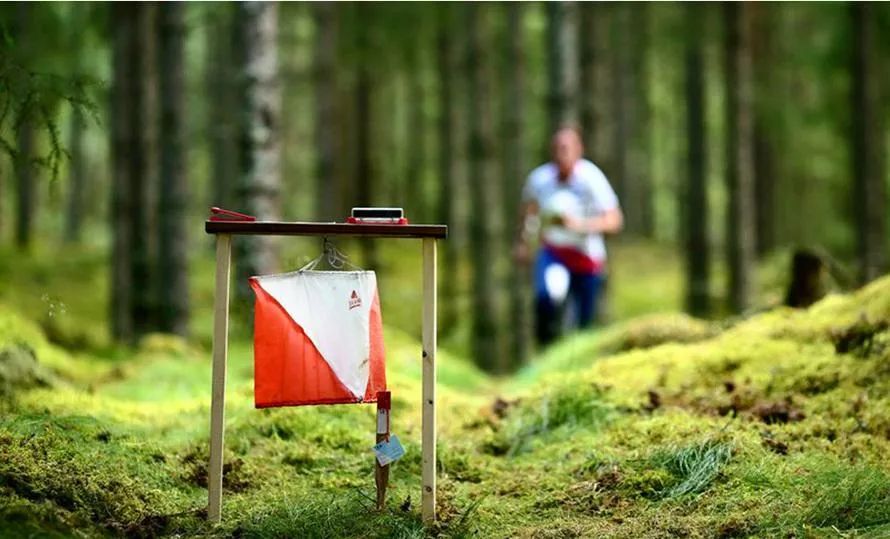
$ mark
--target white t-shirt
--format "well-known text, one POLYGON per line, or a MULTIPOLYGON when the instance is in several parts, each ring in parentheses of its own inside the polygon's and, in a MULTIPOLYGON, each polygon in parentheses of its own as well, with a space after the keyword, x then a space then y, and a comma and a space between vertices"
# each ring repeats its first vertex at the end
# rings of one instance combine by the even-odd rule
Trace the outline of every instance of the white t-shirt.
POLYGON ((577 162, 571 175, 565 182, 560 182, 557 166, 552 162, 539 166, 530 173, 523 191, 523 201, 536 201, 542 223, 541 231, 543 242, 560 247, 574 247, 592 259, 598 261, 604 261, 606 257, 605 243, 601 234, 582 234, 569 231, 561 226, 551 224, 549 219, 555 215, 566 213, 579 217, 592 217, 618 207, 619 203, 616 195, 603 172, 590 160, 582 159, 577 162))

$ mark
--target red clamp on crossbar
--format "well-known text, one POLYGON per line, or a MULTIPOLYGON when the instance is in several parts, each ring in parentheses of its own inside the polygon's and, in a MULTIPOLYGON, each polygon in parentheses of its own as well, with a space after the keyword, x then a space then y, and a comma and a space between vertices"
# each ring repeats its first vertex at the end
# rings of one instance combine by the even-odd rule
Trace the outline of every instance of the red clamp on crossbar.
POLYGON ((241 213, 212 206, 210 220, 213 221, 255 221, 257 217, 241 213))
POLYGON ((350 224, 369 225, 405 225, 409 224, 408 219, 403 217, 397 219, 389 220, 378 218, 363 219, 350 216, 351 217, 347 217, 346 222, 350 224))

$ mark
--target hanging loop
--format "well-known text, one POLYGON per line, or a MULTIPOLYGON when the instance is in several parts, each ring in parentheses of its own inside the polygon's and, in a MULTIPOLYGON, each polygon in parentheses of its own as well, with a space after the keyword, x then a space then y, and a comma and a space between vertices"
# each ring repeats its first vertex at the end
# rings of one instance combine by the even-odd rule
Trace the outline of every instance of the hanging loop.
POLYGON ((327 237, 323 237, 323 253, 305 265, 298 271, 309 271, 314 270, 323 258, 331 268, 335 270, 340 270, 347 268, 360 271, 362 269, 350 262, 348 256, 339 250, 327 237))

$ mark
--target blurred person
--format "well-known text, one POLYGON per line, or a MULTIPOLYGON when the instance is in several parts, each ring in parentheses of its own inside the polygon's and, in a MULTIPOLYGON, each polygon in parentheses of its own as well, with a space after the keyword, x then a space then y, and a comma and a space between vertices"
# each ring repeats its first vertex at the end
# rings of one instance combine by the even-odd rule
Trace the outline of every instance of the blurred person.
POLYGON ((602 171, 592 162, 583 158, 583 146, 579 130, 564 126, 553 135, 551 143, 552 161, 535 168, 529 175, 523 190, 519 231, 513 254, 518 263, 528 264, 531 260, 531 243, 537 233, 539 246, 534 266, 535 333, 538 345, 547 345, 559 337, 564 326, 565 306, 572 315, 572 325, 578 329, 589 327, 595 318, 597 301, 605 277, 606 251, 603 235, 617 233, 623 228, 623 217, 616 194, 602 171))

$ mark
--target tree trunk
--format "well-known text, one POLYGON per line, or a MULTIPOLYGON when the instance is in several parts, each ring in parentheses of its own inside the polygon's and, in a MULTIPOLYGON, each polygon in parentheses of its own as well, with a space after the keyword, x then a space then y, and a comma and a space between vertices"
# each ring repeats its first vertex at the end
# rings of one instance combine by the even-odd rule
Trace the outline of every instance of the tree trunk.
POLYGON ((160 330, 184 336, 188 334, 189 310, 188 265, 188 235, 185 225, 188 197, 185 170, 186 137, 184 131, 185 110, 184 57, 183 51, 185 35, 184 4, 175 2, 159 3, 158 35, 159 39, 160 107, 161 118, 160 129, 160 174, 158 234, 159 239, 157 300, 158 326, 160 330))
MULTIPOLYGON (((355 175, 355 183, 356 187, 355 200, 355 206, 373 206, 374 202, 373 194, 374 190, 374 174, 371 153, 372 120, 371 116, 372 88, 371 72, 367 60, 369 41, 368 29, 361 22, 357 30, 356 43, 356 49, 360 57, 357 67, 356 80, 354 89, 355 107, 356 150, 355 175)), ((367 267, 376 268, 378 264, 376 245, 372 239, 362 238, 361 245, 363 261, 367 267)), ((369 7, 358 3, 356 7, 359 21, 364 21, 368 14, 369 7)))
POLYGON ((756 212, 756 252, 761 257, 773 249, 776 243, 775 222, 776 180, 773 145, 768 128, 768 120, 771 116, 771 108, 768 101, 773 94, 772 81, 774 72, 773 63, 773 40, 772 21, 775 14, 769 4, 755 3, 750 5, 752 21, 752 35, 757 36, 752 45, 752 57, 755 94, 755 109, 753 122, 756 212))
POLYGON ((340 204, 341 190, 336 171, 336 161, 339 156, 337 130, 337 83, 336 79, 337 63, 337 6, 332 2, 319 2, 311 5, 315 23, 315 39, 313 51, 313 62, 315 89, 315 145, 317 153, 316 166, 316 218, 323 221, 342 219, 340 204))
POLYGON ((235 54, 232 41, 232 31, 234 6, 230 4, 222 4, 215 7, 207 29, 205 76, 206 92, 209 110, 207 128, 207 137, 211 171, 210 196, 210 205, 229 209, 235 204, 234 195, 239 168, 236 138, 238 119, 235 109, 235 85, 232 80, 237 76, 232 64, 235 54))
POLYGON ((157 93, 156 84, 158 77, 156 58, 156 28, 157 4, 139 3, 136 36, 137 42, 133 60, 136 64, 134 93, 128 103, 131 131, 128 166, 131 199, 130 212, 130 247, 132 251, 130 271, 131 276, 132 294, 130 308, 132 315, 134 333, 133 338, 137 340, 143 335, 156 329, 153 271, 154 255, 157 251, 156 236, 153 232, 156 228, 156 201, 157 111, 157 93))
MULTIPOLYGON (((31 244, 35 205, 35 169, 34 165, 35 149, 35 135, 34 122, 32 118, 36 116, 27 104, 20 117, 21 121, 16 130, 16 153, 14 162, 15 184, 15 243, 19 249, 25 251, 29 249, 31 244)), ((29 53, 27 46, 29 39, 34 39, 31 21, 32 12, 31 5, 23 2, 15 6, 14 30, 18 41, 24 50, 20 50, 21 61, 27 61, 29 53)))
POLYGON ((113 171, 110 207, 110 225, 112 236, 110 314, 111 332, 114 340, 131 340, 134 332, 131 308, 133 283, 130 270, 133 258, 131 220, 133 201, 131 177, 131 161, 141 159, 141 150, 132 155, 133 148, 138 146, 141 131, 135 128, 132 102, 140 97, 140 60, 137 30, 139 26, 141 5, 136 3, 116 3, 111 6, 112 61, 111 122, 111 152, 113 171))
MULTIPOLYGON (((407 128, 407 162, 405 180, 405 190, 407 197, 406 211, 409 217, 415 218, 419 222, 427 222, 427 208, 423 176, 426 158, 425 125, 424 109, 425 105, 425 91, 422 78, 422 68, 423 60, 419 51, 415 55, 415 59, 408 75, 407 128)), ((421 43, 415 43, 415 49, 421 47, 421 43)))
POLYGON ((887 268, 887 214, 888 210, 884 159, 886 148, 881 95, 881 72, 875 33, 875 5, 863 2, 849 4, 853 39, 851 62, 851 107, 852 117, 851 158, 854 181, 854 211, 856 215, 857 249, 860 265, 860 282, 865 283, 881 275, 887 268))
POLYGON ((547 3, 548 74, 549 88, 549 113, 550 133, 555 132, 561 125, 576 124, 579 120, 578 105, 579 63, 577 53, 578 34, 577 19, 577 6, 575 2, 559 0, 547 3))
MULTIPOLYGON (((503 208, 504 231, 502 242, 506 249, 505 255, 509 260, 513 234, 520 225, 517 221, 517 209, 520 203, 521 192, 528 166, 525 149, 525 130, 524 113, 526 108, 525 95, 525 60, 524 49, 523 4, 519 3, 505 3, 507 28, 506 57, 506 67, 503 87, 505 88, 503 133, 505 148, 505 156, 503 178, 503 208)), ((510 326, 510 366, 522 365, 529 359, 531 346, 530 283, 531 279, 526 266, 519 264, 510 264, 508 271, 510 326)))
POLYGON ((750 307, 754 291, 755 240, 756 236, 754 196, 754 170, 751 45, 749 6, 743 3, 727 3, 723 5, 725 23, 726 107, 727 151, 727 191, 728 197, 727 248, 729 272, 729 306, 735 312, 742 312, 750 307))
POLYGON ((599 36, 597 21, 599 9, 598 3, 593 2, 583 2, 578 6, 579 14, 579 31, 578 35, 580 56, 579 95, 580 122, 583 138, 588 149, 593 148, 593 135, 597 121, 596 114, 597 66, 596 62, 597 56, 596 40, 599 36))
POLYGON ((86 161, 86 157, 83 145, 83 137, 85 129, 85 122, 82 110, 78 107, 72 107, 69 128, 69 149, 70 157, 68 195, 66 211, 64 238, 65 243, 73 244, 80 242, 84 210, 84 194, 87 190, 86 161))
POLYGON ((468 42, 466 62, 468 86, 469 113, 468 122, 470 128, 469 147, 469 178, 471 202, 470 237, 472 264, 472 355, 477 365, 489 371, 494 371, 500 366, 501 360, 498 353, 498 337, 494 294, 492 228, 492 209, 496 203, 492 190, 497 180, 493 173, 493 140, 491 109, 491 68, 487 61, 490 57, 484 53, 489 50, 490 21, 489 16, 490 5, 470 4, 466 6, 468 42))
POLYGON ((649 93, 649 37, 652 33, 649 14, 652 6, 641 2, 631 11, 629 32, 632 36, 630 55, 631 61, 628 72, 631 77, 631 91, 626 93, 625 99, 629 100, 624 109, 632 111, 630 164, 628 164, 629 174, 633 177, 634 195, 637 199, 634 205, 638 216, 630 220, 636 232, 642 236, 652 238, 655 232, 654 199, 651 164, 652 144, 650 135, 652 126, 649 93))
MULTIPOLYGON (((453 39, 453 7, 448 4, 438 4, 438 9, 436 54, 439 101, 438 130, 438 172, 439 170, 436 222, 451 225, 455 220, 452 202, 455 192, 456 157, 454 135, 455 124, 454 83, 457 72, 455 65, 455 49, 453 39)), ((448 335, 457 325, 457 254, 451 241, 444 241, 441 247, 440 310, 439 330, 441 335, 448 335)))
POLYGON ((710 246, 708 236, 708 222, 709 218, 706 174, 707 164, 705 129, 704 75, 702 33, 702 6, 690 3, 686 5, 687 37, 685 56, 685 86, 687 133, 687 157, 688 181, 685 194, 678 205, 681 215, 681 222, 685 223, 684 232, 686 248, 686 308, 693 316, 706 317, 710 310, 710 246))
POLYGON ((35 133, 33 120, 25 118, 19 126, 16 134, 17 140, 17 152, 15 162, 16 188, 16 230, 15 235, 17 248, 26 252, 31 246, 35 204, 35 188, 34 145, 35 133))
MULTIPOLYGON (((280 141, 281 93, 277 59, 278 4, 270 2, 238 2, 234 26, 236 49, 240 56, 238 64, 239 89, 238 106, 240 113, 238 141, 241 168, 238 187, 238 196, 241 208, 261 220, 276 220, 280 215, 281 164, 280 141)), ((270 236, 236 237, 237 269, 237 295, 242 302, 250 297, 248 282, 249 276, 272 272, 277 268, 277 242, 270 236)))

